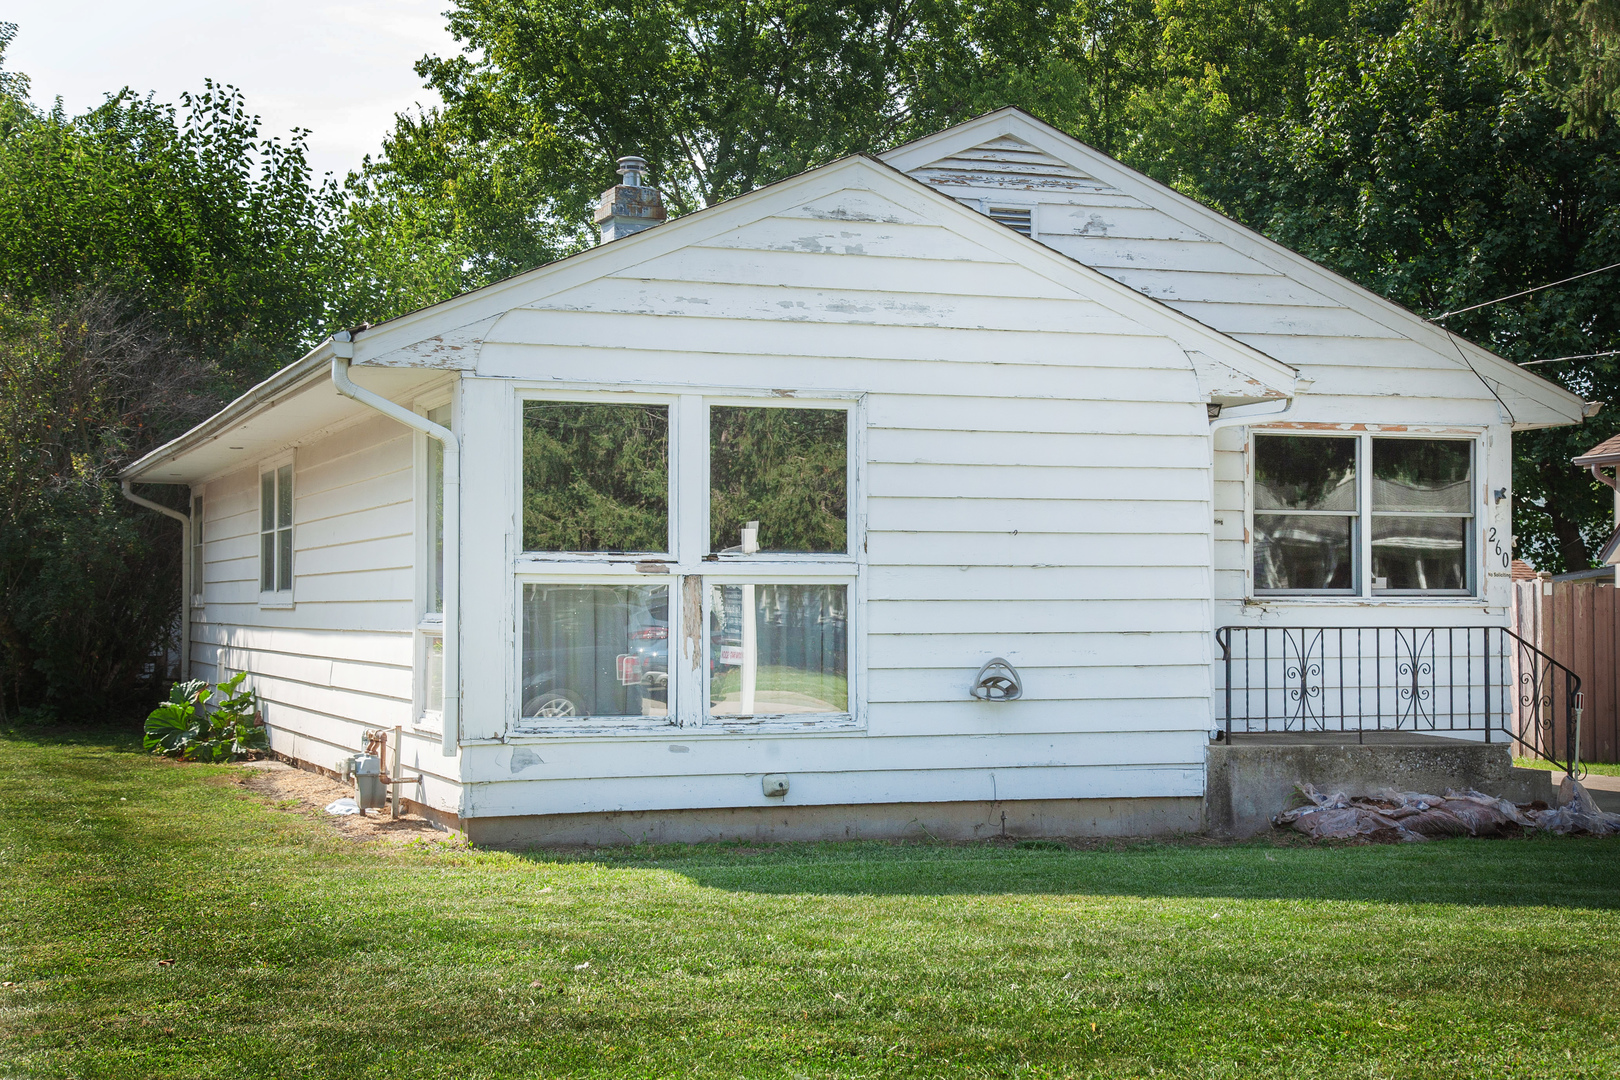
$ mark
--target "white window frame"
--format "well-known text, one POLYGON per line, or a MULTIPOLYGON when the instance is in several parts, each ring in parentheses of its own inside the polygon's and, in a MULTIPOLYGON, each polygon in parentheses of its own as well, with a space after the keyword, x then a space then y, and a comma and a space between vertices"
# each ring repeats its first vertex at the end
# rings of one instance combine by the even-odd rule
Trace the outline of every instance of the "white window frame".
POLYGON ((195 609, 205 605, 205 581, 206 563, 205 530, 207 503, 206 485, 198 485, 191 488, 191 518, 190 529, 191 549, 188 553, 191 568, 189 604, 195 609))
MULTIPOLYGON (((297 514, 298 480, 294 454, 290 452, 260 462, 257 472, 258 483, 254 492, 254 516, 259 526, 255 533, 258 546, 257 568, 259 576, 259 607, 267 609, 285 609, 294 607, 297 581, 297 514), (264 576, 263 555, 262 486, 265 475, 276 476, 283 467, 291 469, 291 504, 290 523, 285 529, 291 534, 292 564, 288 588, 279 588, 281 565, 278 553, 275 569, 277 588, 269 590, 263 588, 264 576)), ((279 520, 279 484, 277 484, 277 506, 276 519, 279 520)), ((279 536, 275 544, 279 553, 279 536)), ((279 525, 272 532, 281 532, 279 525)))
MULTIPOLYGON (((428 677, 429 659, 434 639, 442 642, 444 630, 444 613, 428 610, 433 591, 434 563, 431 478, 429 474, 430 437, 418 431, 413 438, 413 493, 415 508, 416 622, 413 634, 413 726, 425 733, 437 734, 442 730, 443 716, 442 700, 434 707, 428 696, 428 677)), ((422 416, 445 406, 451 408, 451 431, 459 430, 453 385, 440 388, 423 395, 413 403, 413 412, 422 416)))
POLYGON ((865 727, 865 523, 863 489, 865 450, 864 396, 858 392, 784 396, 774 391, 672 387, 626 393, 591 384, 570 388, 519 387, 514 394, 513 481, 508 495, 514 512, 513 570, 514 664, 509 727, 516 734, 585 736, 616 731, 716 733, 855 729, 865 727), (522 552, 522 441, 524 405, 531 401, 661 405, 669 409, 669 551, 647 553, 522 552), (818 408, 846 411, 846 545, 841 553, 718 553, 710 551, 710 414, 711 406, 818 408), (669 717, 588 718, 547 722, 522 717, 522 592, 527 584, 666 584, 669 590, 669 717), (849 700, 846 712, 821 714, 709 716, 710 586, 745 582, 760 584, 844 584, 847 588, 846 668, 849 700), (683 657, 683 631, 694 596, 700 628, 695 679, 683 657))
POLYGON ((1372 424, 1349 430, 1304 430, 1287 427, 1250 427, 1245 458, 1245 493, 1247 532, 1245 547, 1245 574, 1248 598, 1258 603, 1305 601, 1313 603, 1399 601, 1427 604, 1475 600, 1481 596, 1486 578, 1484 532, 1489 520, 1485 478, 1485 433, 1483 429, 1433 431, 1413 428, 1402 431, 1380 431, 1372 424), (1261 590, 1256 587, 1255 566, 1256 529, 1255 484, 1258 438, 1267 436, 1355 439, 1357 506, 1355 512, 1323 512, 1320 516, 1348 516, 1354 520, 1353 587, 1348 590, 1261 590), (1392 590, 1373 587, 1373 523, 1375 516, 1424 516, 1420 513, 1374 510, 1372 504, 1372 457, 1374 440, 1414 439, 1468 443, 1470 452, 1470 511, 1466 514, 1441 514, 1436 516, 1464 518, 1469 523, 1464 532, 1469 545, 1465 557, 1469 585, 1463 590, 1392 590))

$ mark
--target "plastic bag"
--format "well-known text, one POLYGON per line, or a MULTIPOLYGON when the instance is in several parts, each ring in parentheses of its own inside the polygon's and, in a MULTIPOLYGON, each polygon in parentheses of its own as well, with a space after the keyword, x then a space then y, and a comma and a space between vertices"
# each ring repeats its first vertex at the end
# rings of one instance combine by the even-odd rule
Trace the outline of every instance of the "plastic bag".
POLYGON ((354 815, 361 813, 359 805, 353 797, 342 797, 327 805, 325 809, 328 814, 339 816, 354 815))

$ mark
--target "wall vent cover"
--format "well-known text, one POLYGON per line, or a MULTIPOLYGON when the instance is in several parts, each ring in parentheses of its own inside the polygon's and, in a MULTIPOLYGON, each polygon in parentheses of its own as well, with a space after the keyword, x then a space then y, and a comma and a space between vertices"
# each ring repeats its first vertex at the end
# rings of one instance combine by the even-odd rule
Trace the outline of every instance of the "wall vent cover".
POLYGON ((1028 207, 1004 207, 990 206, 987 212, 992 219, 1010 227, 1023 235, 1032 236, 1032 209, 1028 207))

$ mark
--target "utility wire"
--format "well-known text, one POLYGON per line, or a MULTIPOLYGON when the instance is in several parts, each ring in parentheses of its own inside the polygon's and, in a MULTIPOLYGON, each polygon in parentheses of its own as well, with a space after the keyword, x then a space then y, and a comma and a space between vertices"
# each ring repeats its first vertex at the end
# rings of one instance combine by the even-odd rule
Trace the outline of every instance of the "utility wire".
POLYGON ((1519 366, 1532 366, 1570 360, 1586 359, 1620 355, 1620 350, 1609 351, 1586 354, 1581 354, 1534 360, 1519 363, 1519 366))
POLYGON ((1542 290, 1578 280, 1585 277, 1615 269, 1620 267, 1620 262, 1607 266, 1498 298, 1434 316, 1432 321, 1440 321, 1455 315, 1485 307, 1508 300, 1526 296, 1542 290))

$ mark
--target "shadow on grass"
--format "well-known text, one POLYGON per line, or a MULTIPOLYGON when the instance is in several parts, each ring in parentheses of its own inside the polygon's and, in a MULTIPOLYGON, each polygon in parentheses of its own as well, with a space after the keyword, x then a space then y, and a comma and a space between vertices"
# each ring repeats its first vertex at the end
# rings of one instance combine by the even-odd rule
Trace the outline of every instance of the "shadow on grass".
MULTIPOLYGON (((1532 836, 1517 839, 1455 840, 1398 846, 1313 846, 1280 836, 1233 844, 1193 837, 1156 841, 994 841, 966 844, 859 841, 757 845, 723 843, 523 852, 514 857, 530 864, 591 864, 608 870, 673 872, 704 888, 762 895, 868 896, 972 896, 1035 895, 1517 907, 1620 910, 1620 839, 1532 836)), ((116 760, 117 783, 155 783, 160 777, 142 767, 139 734, 120 727, 51 728, 0 731, 0 754, 13 750, 35 761, 13 775, 13 824, 43 827, 70 811, 73 797, 110 782, 106 767, 116 760), (65 780, 62 808, 26 805, 40 768, 65 780), (74 752, 86 749, 114 755, 100 760, 74 752)), ((71 844, 172 852, 186 845, 165 830, 161 818, 101 821, 92 835, 77 829, 71 844)), ((171 790, 196 790, 173 772, 158 785, 171 790)), ((214 843, 215 835, 205 830, 186 842, 214 843)), ((220 798, 234 798, 230 788, 218 787, 220 798)), ((374 857, 357 848, 354 858, 374 857)))
POLYGON ((1270 839, 1228 845, 1201 840, 1081 842, 1055 849, 1051 841, 1019 845, 850 842, 752 847, 724 844, 606 849, 589 852, 526 851, 520 858, 544 862, 587 862, 609 869, 665 870, 707 888, 773 895, 925 896, 1000 895, 1090 895, 1101 896, 1620 909, 1620 839, 1531 836, 1517 839, 1438 841, 1420 845, 1386 846, 1310 845, 1270 839))

